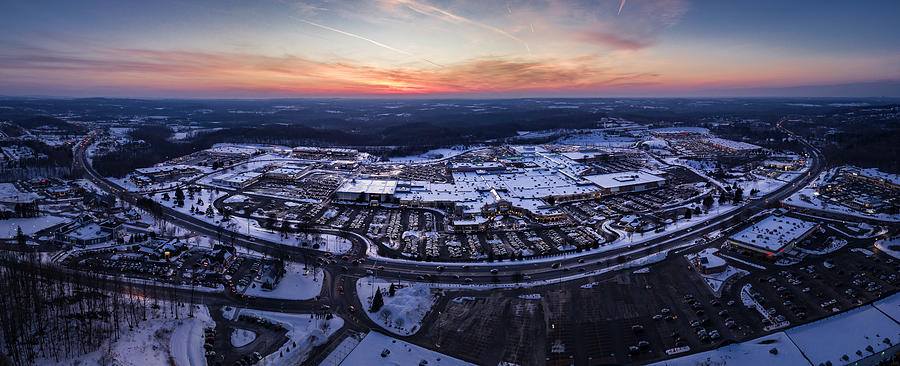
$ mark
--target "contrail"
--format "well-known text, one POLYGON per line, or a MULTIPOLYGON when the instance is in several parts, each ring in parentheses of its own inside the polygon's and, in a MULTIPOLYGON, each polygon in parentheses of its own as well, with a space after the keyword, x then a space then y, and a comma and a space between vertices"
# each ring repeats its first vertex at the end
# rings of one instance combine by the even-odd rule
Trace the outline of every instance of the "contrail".
POLYGON ((444 20, 456 23, 464 23, 473 25, 495 32, 520 43, 525 47, 529 54, 532 54, 529 45, 523 40, 501 29, 463 17, 457 15, 436 7, 426 4, 422 4, 412 0, 397 0, 395 1, 407 5, 408 8, 423 15, 435 16, 444 20))
POLYGON ((617 15, 620 15, 623 8, 627 0, 622 0, 618 9, 618 11, 617 15))
POLYGON ((419 57, 409 52, 395 48, 390 46, 368 38, 355 34, 331 27, 300 18, 294 18, 300 21, 316 27, 334 32, 358 39, 363 40, 380 47, 399 53, 409 56, 418 58, 426 62, 438 67, 444 67, 441 65, 424 58, 419 57))

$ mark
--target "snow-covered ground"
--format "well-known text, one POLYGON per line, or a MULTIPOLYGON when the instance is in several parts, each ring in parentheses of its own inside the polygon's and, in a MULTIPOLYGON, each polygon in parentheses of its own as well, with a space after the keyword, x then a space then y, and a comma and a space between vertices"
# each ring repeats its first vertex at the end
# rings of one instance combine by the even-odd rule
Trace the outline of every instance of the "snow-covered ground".
POLYGON ((242 309, 240 315, 256 316, 268 319, 274 322, 281 323, 287 331, 288 341, 278 350, 268 355, 261 361, 259 365, 299 365, 309 356, 309 352, 315 347, 325 343, 329 337, 343 326, 343 319, 335 316, 331 319, 319 319, 310 314, 291 314, 242 309))
POLYGON ((179 366, 206 366, 203 329, 214 325, 205 306, 195 305, 194 317, 184 317, 177 319, 162 317, 157 314, 151 314, 147 321, 141 322, 139 326, 130 330, 125 326, 118 341, 102 345, 99 350, 73 358, 58 361, 52 360, 39 360, 34 364, 43 365, 93 365, 110 364, 124 366, 167 365, 173 364, 179 366))
POLYGON ((728 265, 723 272, 707 274, 697 271, 696 273, 705 280, 706 283, 717 297, 721 296, 722 287, 725 281, 733 276, 743 276, 749 274, 749 272, 728 265))
POLYGON ((279 282, 274 290, 263 289, 260 283, 256 283, 256 288, 248 288, 244 295, 259 297, 292 300, 306 300, 318 296, 321 291, 322 284, 324 281, 324 275, 322 270, 317 268, 316 269, 304 270, 302 264, 294 263, 288 263, 285 276, 279 282))
POLYGON ((900 237, 886 240, 878 240, 875 242, 875 246, 878 250, 895 258, 900 260, 900 237), (898 249, 891 249, 892 246, 898 249))
POLYGON ((345 366, 368 365, 400 366, 415 365, 444 366, 467 366, 472 364, 392 337, 375 331, 370 331, 363 339, 343 361, 340 365, 345 366))
POLYGON ((245 329, 235 328, 230 336, 230 341, 233 347, 242 347, 252 342, 256 339, 256 333, 245 329))
POLYGON ((69 219, 64 217, 50 216, 40 216, 42 217, 28 218, 15 218, 3 220, 0 220, 0 239, 7 239, 16 237, 19 227, 21 227, 23 234, 31 236, 37 232, 56 225, 69 221, 69 219))
POLYGON ((0 202, 29 202, 41 198, 41 196, 35 193, 29 192, 24 192, 19 190, 15 187, 13 183, 0 183, 0 202))
POLYGON ((427 284, 411 284, 403 288, 396 290, 394 296, 390 296, 387 292, 390 286, 390 282, 370 277, 358 279, 356 286, 359 299, 366 309, 361 309, 373 320, 392 333, 406 336, 414 334, 419 330, 421 322, 425 316, 430 310, 437 296, 433 294, 427 284), (383 292, 384 306, 375 313, 369 312, 370 307, 374 294, 380 288, 383 292))

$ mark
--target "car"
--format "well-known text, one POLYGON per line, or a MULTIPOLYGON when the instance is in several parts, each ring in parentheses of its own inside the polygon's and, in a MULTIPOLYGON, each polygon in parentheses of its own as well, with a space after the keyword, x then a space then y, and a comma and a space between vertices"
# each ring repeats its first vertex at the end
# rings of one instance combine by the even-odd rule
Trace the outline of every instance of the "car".
POLYGON ((645 328, 641 325, 633 325, 632 327, 632 331, 636 333, 642 332, 644 329, 645 328))
POLYGON ((378 266, 377 269, 379 270, 383 270, 386 268, 383 266, 378 266))
POLYGON ((342 293, 344 292, 344 290, 343 286, 339 286, 338 289, 339 292, 342 293))
POLYGON ((320 306, 320 310, 329 310, 331 306, 324 304, 320 306))
POLYGON ((383 349, 381 353, 381 357, 387 357, 392 352, 388 349, 386 348, 384 349, 383 349))
POLYGON ((724 323, 727 328, 732 329, 736 328, 737 326, 736 322, 733 320, 728 319, 725 323, 724 323))
POLYGON ((437 269, 438 271, 442 271, 446 268, 443 266, 438 266, 437 269))
POLYGON ((669 308, 664 308, 662 309, 661 309, 660 313, 664 315, 668 315, 671 311, 669 308))
POLYGON ((552 269, 558 269, 560 267, 560 263, 558 261, 557 263, 553 263, 551 266, 552 269))
POLYGON ((659 314, 657 314, 652 317, 653 320, 662 320, 663 318, 663 316, 659 314))
POLYGON ((260 353, 258 352, 253 352, 252 356, 258 361, 262 360, 262 357, 260 353))
POLYGON ((472 278, 466 278, 463 280, 467 283, 471 283, 473 282, 472 278))
POLYGON ((498 269, 492 269, 491 268, 490 273, 495 275, 499 273, 498 269))
POLYGON ((420 275, 415 278, 420 281, 426 280, 425 279, 425 277, 421 275, 420 275))
POLYGON ((369 270, 366 270, 366 274, 369 275, 373 275, 374 273, 371 269, 367 269, 369 270))
POLYGON ((628 348, 628 352, 631 354, 636 354, 641 350, 636 346, 629 346, 628 348))
POLYGON ((801 290, 802 293, 808 293, 812 290, 808 287, 806 287, 801 290))
POLYGON ((349 306, 348 309, 348 311, 352 313, 356 311, 354 310, 356 310, 354 306, 349 306))
POLYGON ((650 343, 648 341, 644 340, 638 342, 638 347, 644 349, 646 349, 650 347, 650 343))

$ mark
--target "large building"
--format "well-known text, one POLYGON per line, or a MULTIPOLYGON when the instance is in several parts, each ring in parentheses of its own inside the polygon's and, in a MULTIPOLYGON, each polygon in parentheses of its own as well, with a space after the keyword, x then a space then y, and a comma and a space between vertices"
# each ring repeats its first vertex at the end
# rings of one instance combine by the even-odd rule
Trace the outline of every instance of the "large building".
POLYGON ((584 178, 599 187, 602 195, 641 191, 644 190, 662 187, 665 183, 665 179, 642 171, 631 171, 624 172, 585 176, 584 178))
POLYGON ((258 181, 264 174, 260 172, 249 171, 230 175, 221 175, 213 179, 213 183, 230 187, 239 188, 244 188, 258 181))
POLYGON ((772 257, 778 256, 785 252, 790 250, 798 243, 814 232, 820 224, 786 216, 770 215, 761 220, 729 237, 726 243, 735 248, 772 257))
POLYGON ((373 201, 382 202, 392 202, 394 199, 394 195, 397 189, 398 181, 394 180, 353 179, 349 179, 334 192, 335 198, 341 201, 358 201, 369 202, 373 201))
POLYGON ((326 159, 355 159, 359 153, 357 149, 335 148, 315 147, 303 146, 299 146, 292 149, 293 154, 296 158, 317 160, 325 158, 326 159))

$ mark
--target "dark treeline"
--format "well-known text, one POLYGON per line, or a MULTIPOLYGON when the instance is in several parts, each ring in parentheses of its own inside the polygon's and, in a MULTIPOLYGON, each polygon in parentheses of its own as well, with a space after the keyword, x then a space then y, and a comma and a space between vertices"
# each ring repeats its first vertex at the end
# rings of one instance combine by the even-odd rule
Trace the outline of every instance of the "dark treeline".
POLYGON ((36 255, 26 258, 0 257, 0 308, 4 309, 0 314, 0 348, 14 365, 33 365, 38 358, 59 362, 65 359, 94 351, 118 339, 125 330, 135 328, 155 312, 166 317, 178 318, 185 316, 185 309, 180 309, 174 289, 111 280, 93 273, 65 270, 53 264, 42 263, 36 255))

